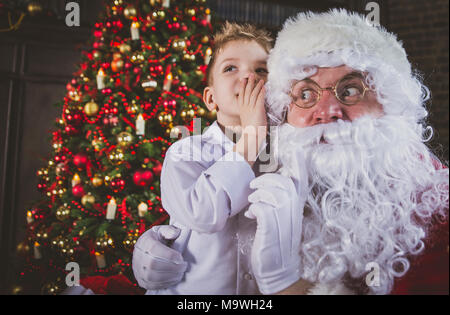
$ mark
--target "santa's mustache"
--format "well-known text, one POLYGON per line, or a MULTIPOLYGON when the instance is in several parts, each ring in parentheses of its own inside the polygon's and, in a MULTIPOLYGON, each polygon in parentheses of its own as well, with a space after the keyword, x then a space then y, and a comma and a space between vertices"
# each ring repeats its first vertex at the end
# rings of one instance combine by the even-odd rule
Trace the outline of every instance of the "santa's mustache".
POLYGON ((327 147, 335 145, 342 146, 350 146, 368 150, 373 150, 377 148, 383 149, 387 145, 394 145, 398 143, 410 142, 411 140, 421 142, 420 138, 413 128, 397 118, 391 117, 375 118, 368 116, 351 121, 347 121, 339 120, 333 123, 319 124, 311 127, 299 128, 289 125, 281 128, 278 141, 281 147, 287 145, 298 150, 302 149, 308 149, 320 147, 327 147), (398 132, 398 128, 402 128, 402 132, 398 132))

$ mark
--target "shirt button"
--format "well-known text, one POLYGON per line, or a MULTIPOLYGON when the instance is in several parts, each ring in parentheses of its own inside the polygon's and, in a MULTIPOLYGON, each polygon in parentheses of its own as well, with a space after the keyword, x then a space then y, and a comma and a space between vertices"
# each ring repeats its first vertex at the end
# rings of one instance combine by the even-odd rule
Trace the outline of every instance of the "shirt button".
POLYGON ((253 276, 249 273, 245 273, 244 275, 244 279, 247 280, 253 280, 253 276))

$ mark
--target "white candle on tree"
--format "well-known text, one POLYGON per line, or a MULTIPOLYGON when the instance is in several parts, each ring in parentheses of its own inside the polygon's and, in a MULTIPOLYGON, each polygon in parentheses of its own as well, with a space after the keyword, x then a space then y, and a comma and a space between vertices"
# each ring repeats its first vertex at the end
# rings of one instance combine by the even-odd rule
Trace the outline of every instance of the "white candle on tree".
POLYGON ((104 84, 105 78, 105 76, 102 68, 100 68, 97 74, 97 78, 96 76, 97 82, 97 87, 100 91, 101 90, 105 88, 105 82, 104 84))
POLYGON ((165 91, 170 91, 172 84, 173 77, 172 73, 168 73, 164 82, 163 89, 165 91))
POLYGON ((138 207, 138 213, 139 217, 144 217, 146 213, 147 215, 148 209, 148 207, 146 203, 142 202, 141 202, 138 207))
POLYGON ((170 0, 162 0, 162 6, 165 8, 170 8, 170 0))
POLYGON ((131 28, 130 28, 132 40, 138 40, 140 38, 139 29, 139 24, 138 22, 134 22, 131 24, 131 28))
POLYGON ((96 259, 97 263, 97 267, 100 269, 102 269, 106 267, 106 262, 105 258, 103 254, 99 252, 95 252, 96 259))
POLYGON ((81 181, 80 176, 76 173, 75 173, 72 180, 72 187, 73 187, 81 183, 81 181))
POLYGON ((109 220, 114 220, 115 218, 115 217, 117 206, 114 198, 111 198, 111 199, 108 204, 107 208, 106 219, 109 220))
POLYGON ((210 62, 212 54, 212 50, 213 49, 209 48, 206 50, 205 57, 205 61, 204 59, 205 65, 208 65, 210 62))
POLYGON ((40 251, 40 244, 37 242, 35 242, 34 247, 34 258, 37 259, 41 259, 42 257, 42 255, 40 251))
POLYGON ((136 121, 136 135, 145 135, 145 121, 142 114, 139 114, 136 121))
POLYGON ((32 213, 33 212, 29 211, 27 213, 27 223, 29 224, 33 222, 34 222, 33 215, 32 217, 32 213))

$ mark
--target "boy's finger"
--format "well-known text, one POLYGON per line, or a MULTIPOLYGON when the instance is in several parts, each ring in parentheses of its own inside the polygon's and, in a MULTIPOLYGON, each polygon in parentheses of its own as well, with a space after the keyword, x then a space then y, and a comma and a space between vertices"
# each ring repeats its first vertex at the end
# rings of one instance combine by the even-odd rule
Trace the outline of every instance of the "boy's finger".
POLYGON ((254 78, 253 74, 250 74, 249 76, 247 85, 245 89, 244 104, 248 105, 250 101, 251 94, 253 90, 254 86, 254 78))
POLYGON ((259 94, 258 95, 256 102, 255 107, 260 108, 260 107, 264 107, 265 103, 265 86, 262 86, 262 87, 259 94))
POLYGON ((243 104, 244 100, 244 96, 246 84, 246 80, 248 79, 242 79, 240 83, 238 99, 238 105, 241 107, 243 104))
POLYGON ((258 101, 259 95, 260 93, 261 95, 261 89, 262 89, 264 85, 264 81, 262 80, 260 80, 257 84, 253 90, 250 100, 250 105, 254 107, 256 107, 257 106, 256 102, 258 101))

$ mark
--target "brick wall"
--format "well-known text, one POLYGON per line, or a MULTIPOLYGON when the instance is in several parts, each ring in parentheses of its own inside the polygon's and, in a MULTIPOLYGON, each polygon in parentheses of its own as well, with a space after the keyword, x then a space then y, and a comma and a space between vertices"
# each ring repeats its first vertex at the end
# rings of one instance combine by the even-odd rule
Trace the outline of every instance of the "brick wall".
POLYGON ((425 85, 431 90, 432 96, 431 104, 429 104, 430 113, 429 122, 434 129, 435 135, 431 143, 438 155, 448 162, 449 156, 449 35, 449 0, 420 1, 402 0, 388 0, 388 29, 396 34, 403 43, 413 67, 419 70, 423 75, 425 85))

